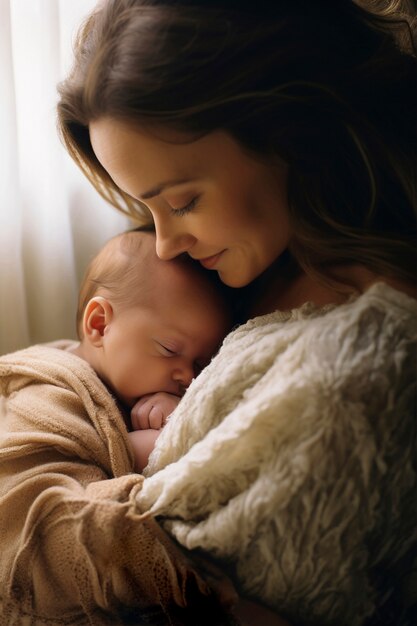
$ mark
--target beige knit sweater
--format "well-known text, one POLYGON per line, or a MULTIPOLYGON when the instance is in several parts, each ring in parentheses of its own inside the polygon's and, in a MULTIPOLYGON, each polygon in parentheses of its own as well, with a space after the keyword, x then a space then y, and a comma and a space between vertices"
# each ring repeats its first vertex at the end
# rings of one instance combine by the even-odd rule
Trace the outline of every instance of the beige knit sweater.
POLYGON ((201 548, 227 567, 246 595, 262 600, 297 624, 360 626, 372 615, 377 625, 401 624, 401 607, 410 600, 407 593, 409 561, 416 544, 416 420, 415 409, 417 302, 380 282, 346 305, 318 310, 308 305, 289 313, 275 313, 252 320, 228 336, 219 354, 193 383, 158 440, 145 473, 148 477, 136 500, 142 511, 151 510, 180 543, 190 549, 201 548))
MULTIPOLYGON (((62 342, 53 346, 37 346, 0 358, 0 544, 0 626, 106 625, 156 623, 194 626, 198 623, 226 625, 230 623, 228 613, 220 609, 215 595, 197 573, 193 565, 152 519, 141 520, 135 509, 135 497, 143 482, 143 476, 133 473, 133 459, 124 422, 114 400, 88 364, 66 350, 72 342, 62 342)), ((220 576, 216 583, 223 591, 229 582, 220 576)))

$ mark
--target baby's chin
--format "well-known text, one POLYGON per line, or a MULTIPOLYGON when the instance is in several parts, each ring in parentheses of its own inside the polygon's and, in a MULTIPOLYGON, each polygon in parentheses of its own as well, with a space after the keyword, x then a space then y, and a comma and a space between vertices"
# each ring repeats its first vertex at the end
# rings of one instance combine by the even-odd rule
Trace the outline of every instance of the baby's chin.
POLYGON ((122 398, 121 400, 123 404, 127 410, 131 410, 136 404, 140 399, 142 396, 141 394, 140 396, 136 396, 133 398, 122 398))
POLYGON ((124 412, 130 413, 131 410, 136 404, 142 396, 128 397, 122 396, 118 394, 115 399, 118 405, 123 411, 124 412))
POLYGON ((156 392, 143 391, 138 393, 133 396, 128 396, 117 394, 117 399, 119 403, 124 406, 125 410, 130 410, 145 396, 151 395, 156 392))

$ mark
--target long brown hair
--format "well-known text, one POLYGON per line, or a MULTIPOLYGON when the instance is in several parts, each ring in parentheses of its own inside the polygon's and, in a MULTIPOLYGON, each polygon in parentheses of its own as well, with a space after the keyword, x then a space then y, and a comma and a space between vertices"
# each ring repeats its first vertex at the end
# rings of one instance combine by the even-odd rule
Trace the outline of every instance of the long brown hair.
POLYGON ((145 207, 117 188, 95 156, 89 138, 88 124, 104 115, 148 125, 167 125, 200 136, 215 129, 227 130, 241 145, 263 159, 283 158, 289 166, 288 197, 294 234, 289 250, 300 266, 325 278, 336 264, 359 263, 380 274, 416 282, 416 171, 416 65, 409 19, 398 10, 399 2, 335 0, 277 0, 273 3, 226 0, 105 0, 88 18, 79 32, 73 70, 59 88, 58 120, 61 136, 68 151, 102 196, 143 224, 151 219, 145 207), (363 8, 373 3, 374 11, 363 8))

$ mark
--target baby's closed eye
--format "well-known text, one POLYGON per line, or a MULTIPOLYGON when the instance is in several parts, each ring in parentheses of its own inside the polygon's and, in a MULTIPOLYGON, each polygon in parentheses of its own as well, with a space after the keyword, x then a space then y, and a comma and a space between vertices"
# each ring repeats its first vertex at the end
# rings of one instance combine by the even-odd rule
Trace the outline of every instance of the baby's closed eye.
POLYGON ((155 341, 159 353, 163 356, 170 357, 175 356, 177 355, 177 351, 174 346, 167 345, 166 343, 162 343, 158 341, 155 341))

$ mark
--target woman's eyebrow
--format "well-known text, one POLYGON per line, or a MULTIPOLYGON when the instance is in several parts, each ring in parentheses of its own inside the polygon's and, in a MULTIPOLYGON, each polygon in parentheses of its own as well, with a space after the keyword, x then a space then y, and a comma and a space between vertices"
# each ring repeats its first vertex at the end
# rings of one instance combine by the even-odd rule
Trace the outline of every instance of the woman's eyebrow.
POLYGON ((143 200, 152 198, 157 196, 163 191, 167 188, 173 186, 185 183, 190 182, 190 179, 174 179, 176 180, 171 180, 161 183, 150 190, 142 194, 138 198, 139 200, 143 200))

